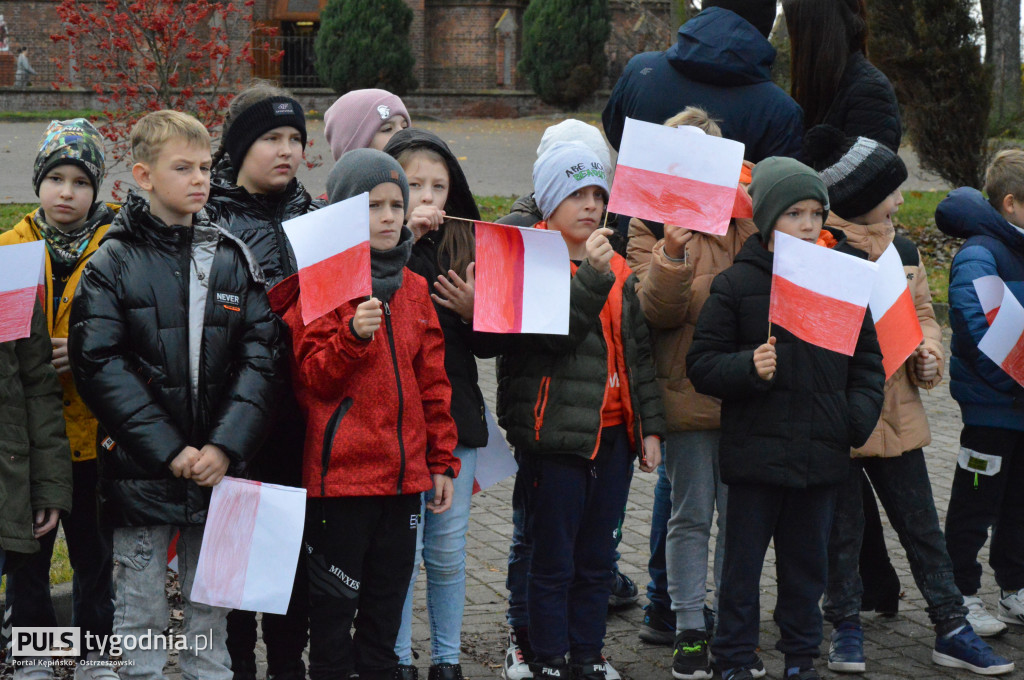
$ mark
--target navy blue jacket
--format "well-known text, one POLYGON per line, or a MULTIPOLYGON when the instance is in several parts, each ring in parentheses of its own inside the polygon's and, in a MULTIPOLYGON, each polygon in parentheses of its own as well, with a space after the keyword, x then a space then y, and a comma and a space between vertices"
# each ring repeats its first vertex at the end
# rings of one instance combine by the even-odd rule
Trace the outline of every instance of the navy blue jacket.
POLYGON ((802 111, 795 101, 771 81, 771 69, 776 51, 755 27, 737 14, 719 7, 711 7, 679 27, 677 44, 665 52, 648 52, 633 56, 616 85, 602 115, 605 133, 611 145, 618 150, 626 117, 659 124, 691 105, 703 108, 719 123, 724 137, 745 143, 745 159, 756 163, 769 156, 797 157, 802 143, 802 111))
POLYGON ((1024 301, 1024 235, 1006 220, 976 189, 964 187, 952 191, 939 205, 936 211, 936 224, 945 234, 967 239, 953 259, 949 282, 950 321, 952 330, 950 369, 951 394, 960 405, 964 424, 1024 431, 1024 388, 979 350, 978 344, 989 327, 973 283, 982 276, 997 275, 1004 281, 1018 300, 1024 301))

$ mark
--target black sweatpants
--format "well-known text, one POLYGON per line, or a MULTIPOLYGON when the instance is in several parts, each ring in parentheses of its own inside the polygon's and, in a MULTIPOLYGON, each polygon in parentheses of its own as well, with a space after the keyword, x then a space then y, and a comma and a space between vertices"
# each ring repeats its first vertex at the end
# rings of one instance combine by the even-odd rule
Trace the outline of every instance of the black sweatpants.
POLYGON ((357 672, 361 680, 388 680, 399 660, 394 650, 415 558, 417 526, 420 520, 420 493, 399 496, 377 496, 310 499, 307 503, 305 542, 310 604, 309 610, 310 632, 309 672, 310 680, 336 680, 357 672), (355 634, 350 633, 354 622, 355 634))

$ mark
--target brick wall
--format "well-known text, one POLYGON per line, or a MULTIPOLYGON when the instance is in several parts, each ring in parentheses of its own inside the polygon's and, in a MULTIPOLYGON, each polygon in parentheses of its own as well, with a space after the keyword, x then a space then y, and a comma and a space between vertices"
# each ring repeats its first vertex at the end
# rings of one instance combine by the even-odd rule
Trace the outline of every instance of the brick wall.
MULTIPOLYGON (((35 85, 46 85, 54 80, 58 72, 62 72, 66 75, 70 74, 69 63, 69 47, 67 43, 54 43, 49 36, 61 32, 61 25, 55 11, 60 0, 0 0, 0 15, 3 15, 9 35, 10 54, 14 55, 21 46, 28 46, 30 62, 39 75, 35 76, 33 81, 35 85)), ((0 84, 4 85, 9 84, 0 78, 0 84)), ((99 0, 85 0, 94 2, 99 0)))

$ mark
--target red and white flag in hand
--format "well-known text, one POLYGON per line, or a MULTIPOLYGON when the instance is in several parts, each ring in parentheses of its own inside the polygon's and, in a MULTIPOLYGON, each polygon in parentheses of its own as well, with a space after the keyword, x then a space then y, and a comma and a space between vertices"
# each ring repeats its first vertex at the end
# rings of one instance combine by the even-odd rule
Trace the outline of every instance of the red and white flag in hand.
POLYGON ((282 226, 295 254, 298 268, 302 321, 306 325, 351 300, 371 294, 369 227, 369 193, 364 193, 284 222, 282 226))
POLYGON ((45 242, 41 240, 27 243, 0 246, 0 343, 26 338, 30 335, 33 312, 36 299, 42 299, 45 294, 45 242))
POLYGON ((809 343, 850 356, 854 353, 878 267, 876 263, 822 247, 776 231, 769 320, 809 343))
POLYGON ((568 249, 560 232, 480 222, 475 222, 476 259, 475 272, 474 330, 497 333, 534 333, 567 335, 569 326, 569 291, 571 273, 568 249))
POLYGON ((987 321, 990 326, 996 317, 998 313, 1004 294, 1005 285, 1001 278, 995 275, 991 275, 977 278, 973 283, 987 321))
POLYGON ((627 118, 623 132, 608 209, 613 212, 643 219, 683 226, 690 230, 722 235, 726 232, 738 200, 742 203, 738 208, 742 213, 744 206, 737 192, 745 145, 735 141, 707 135, 699 128, 688 126, 673 128, 627 118))
POLYGON ((923 341, 923 335, 913 298, 909 289, 903 264, 895 245, 891 243, 877 261, 878 269, 869 304, 875 326, 878 342, 881 349, 886 379, 890 378, 923 341))
MULTIPOLYGON (((985 289, 989 304, 992 304, 991 291, 992 279, 996 279, 1002 286, 1002 295, 993 308, 996 311, 988 329, 977 346, 986 356, 999 366, 1019 384, 1024 385, 1024 308, 1006 285, 995 276, 986 276, 975 281, 975 287, 982 299, 981 289, 985 289)), ((983 298, 983 309, 986 304, 983 298)))

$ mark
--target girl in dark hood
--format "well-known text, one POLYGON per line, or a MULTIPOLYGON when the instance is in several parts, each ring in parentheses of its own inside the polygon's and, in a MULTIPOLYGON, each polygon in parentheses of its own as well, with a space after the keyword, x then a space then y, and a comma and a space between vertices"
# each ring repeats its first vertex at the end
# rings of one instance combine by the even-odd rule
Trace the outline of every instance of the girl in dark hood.
MULTIPOLYGON (((460 640, 465 590, 465 544, 474 482, 477 448, 488 444, 484 402, 477 381, 476 356, 492 354, 481 346, 482 336, 472 331, 474 276, 474 231, 471 223, 446 218, 450 216, 479 221, 479 211, 463 171, 446 143, 435 135, 422 129, 411 128, 398 131, 383 150, 401 163, 409 181, 410 196, 406 223, 417 239, 408 267, 434 284, 433 297, 445 339, 445 368, 452 387, 451 412, 458 430, 458 445, 455 450, 463 468, 456 482, 451 510, 442 514, 425 513, 420 528, 422 540, 418 541, 417 564, 425 560, 427 577, 427 602, 431 625, 431 657, 430 680, 462 680, 459 662, 460 640)), ((415 680, 418 671, 412 664, 411 631, 413 588, 418 567, 413 572, 396 647, 403 680, 415 680)), ((432 493, 427 491, 423 501, 430 502, 432 493)))

